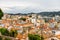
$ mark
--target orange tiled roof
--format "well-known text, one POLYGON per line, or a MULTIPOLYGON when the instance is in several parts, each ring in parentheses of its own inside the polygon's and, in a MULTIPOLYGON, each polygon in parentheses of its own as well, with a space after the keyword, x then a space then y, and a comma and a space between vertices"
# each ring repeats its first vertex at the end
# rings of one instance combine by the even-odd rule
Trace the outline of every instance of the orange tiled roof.
POLYGON ((24 24, 16 24, 16 26, 24 26, 22 27, 32 26, 34 24, 28 23, 24 24))
POLYGON ((60 35, 56 35, 56 37, 60 39, 60 35))
POLYGON ((21 39, 23 38, 23 35, 22 35, 18 33, 18 34, 16 38, 21 39))

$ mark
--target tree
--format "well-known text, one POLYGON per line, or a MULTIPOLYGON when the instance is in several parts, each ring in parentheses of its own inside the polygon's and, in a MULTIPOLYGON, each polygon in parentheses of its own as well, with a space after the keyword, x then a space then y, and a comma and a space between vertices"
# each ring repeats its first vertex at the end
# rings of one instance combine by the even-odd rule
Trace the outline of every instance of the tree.
POLYGON ((28 34, 29 40, 44 40, 44 38, 43 37, 36 34, 28 34))
POLYGON ((5 28, 0 28, 0 31, 2 35, 10 36, 9 35, 9 31, 5 28))
POLYGON ((0 40, 3 40, 3 37, 0 36, 0 40))
POLYGON ((11 30, 10 33, 10 37, 16 37, 17 35, 17 30, 11 30))
POLYGON ((3 16, 3 13, 1 9, 0 10, 0 20, 3 16))
POLYGON ((26 21, 26 18, 20 18, 20 20, 26 21))

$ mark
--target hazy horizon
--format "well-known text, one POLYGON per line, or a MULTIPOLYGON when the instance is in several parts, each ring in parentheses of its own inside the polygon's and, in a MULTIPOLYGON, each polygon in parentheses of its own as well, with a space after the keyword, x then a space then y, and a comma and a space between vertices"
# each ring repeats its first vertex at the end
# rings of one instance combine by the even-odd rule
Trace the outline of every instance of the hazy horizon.
POLYGON ((3 11, 5 13, 28 13, 32 12, 36 13, 46 11, 60 11, 60 0, 0 0, 0 7, 3 11))

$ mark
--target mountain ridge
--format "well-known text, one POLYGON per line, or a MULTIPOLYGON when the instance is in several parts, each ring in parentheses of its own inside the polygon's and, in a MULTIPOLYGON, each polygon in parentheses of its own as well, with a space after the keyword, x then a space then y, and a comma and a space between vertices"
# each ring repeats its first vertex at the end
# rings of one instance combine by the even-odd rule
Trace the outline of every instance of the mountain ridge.
POLYGON ((26 13, 22 14, 24 13, 20 13, 12 14, 12 13, 9 15, 24 15, 35 14, 45 16, 52 16, 59 15, 60 17, 60 11, 56 12, 45 12, 33 13, 34 12, 30 13, 26 13))

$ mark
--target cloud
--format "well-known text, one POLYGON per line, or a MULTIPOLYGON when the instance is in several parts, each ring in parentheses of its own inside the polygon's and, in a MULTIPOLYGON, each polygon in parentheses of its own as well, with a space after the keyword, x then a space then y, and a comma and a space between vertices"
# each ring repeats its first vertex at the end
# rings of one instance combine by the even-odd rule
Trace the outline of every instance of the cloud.
POLYGON ((21 12, 22 13, 35 12, 48 11, 60 11, 60 0, 0 0, 0 9, 1 7, 4 12, 13 13, 21 12))

